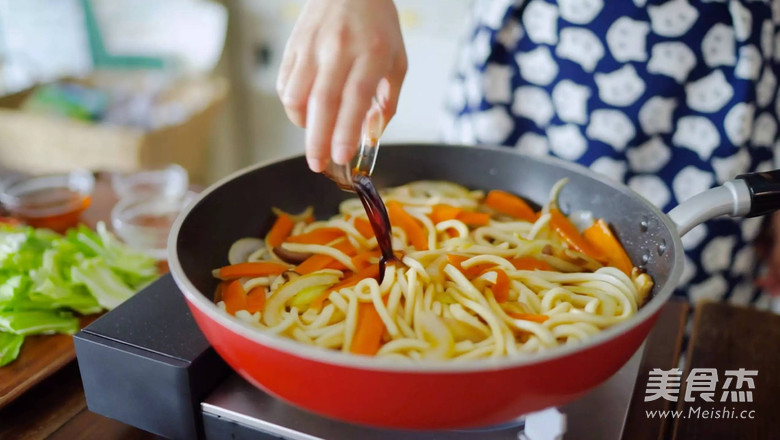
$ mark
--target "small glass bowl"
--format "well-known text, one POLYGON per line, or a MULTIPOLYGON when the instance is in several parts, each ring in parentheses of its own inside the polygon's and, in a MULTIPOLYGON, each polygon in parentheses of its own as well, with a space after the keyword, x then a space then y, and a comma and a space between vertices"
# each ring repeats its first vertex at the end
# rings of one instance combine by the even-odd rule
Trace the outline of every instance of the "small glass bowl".
POLYGON ((163 261, 166 257, 167 239, 173 223, 178 215, 197 195, 193 192, 187 192, 177 197, 171 197, 164 194, 153 196, 138 196, 123 198, 114 206, 111 213, 112 225, 116 233, 126 244, 155 258, 163 261))
POLYGON ((189 185, 187 170, 176 164, 172 164, 164 167, 148 169, 136 172, 123 174, 121 173, 114 173, 111 178, 112 188, 119 199, 142 197, 152 198, 160 195, 173 198, 180 197, 186 193, 189 185))
POLYGON ((10 211, 11 215, 34 227, 48 228, 58 232, 62 232, 78 224, 81 213, 89 207, 95 184, 95 178, 91 172, 84 170, 77 170, 69 173, 24 177, 5 183, 0 194, 0 201, 10 211))

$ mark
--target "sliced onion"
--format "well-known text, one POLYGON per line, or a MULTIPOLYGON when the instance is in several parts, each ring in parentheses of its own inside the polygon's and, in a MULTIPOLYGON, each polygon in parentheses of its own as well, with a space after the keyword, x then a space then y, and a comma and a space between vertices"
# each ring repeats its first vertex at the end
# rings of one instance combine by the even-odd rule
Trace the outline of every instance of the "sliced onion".
POLYGON ((233 243, 228 253, 228 260, 230 264, 236 264, 246 262, 248 261, 250 255, 265 246, 263 240, 251 237, 249 237, 240 239, 233 243))

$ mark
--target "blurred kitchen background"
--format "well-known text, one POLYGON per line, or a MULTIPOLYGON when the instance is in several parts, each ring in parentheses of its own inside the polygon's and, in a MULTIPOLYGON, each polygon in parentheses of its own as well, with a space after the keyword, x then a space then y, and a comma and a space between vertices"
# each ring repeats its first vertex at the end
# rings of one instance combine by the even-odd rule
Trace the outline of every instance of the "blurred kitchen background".
MULTIPOLYGON (((188 169, 192 181, 205 184, 251 163, 303 152, 303 131, 288 122, 275 93, 275 81, 285 42, 305 1, 291 0, 0 0, 0 167, 34 173, 45 173, 78 168, 111 171, 131 171, 176 162, 188 169)), ((383 142, 438 141, 440 116, 470 0, 397 0, 410 66, 396 116, 383 137, 383 142)))

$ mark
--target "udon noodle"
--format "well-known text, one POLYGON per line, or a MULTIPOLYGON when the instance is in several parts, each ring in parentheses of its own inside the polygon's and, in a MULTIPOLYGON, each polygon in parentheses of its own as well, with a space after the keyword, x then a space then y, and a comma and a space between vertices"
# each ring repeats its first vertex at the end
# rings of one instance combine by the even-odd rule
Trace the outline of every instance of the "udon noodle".
POLYGON ((557 183, 546 206, 536 213, 523 200, 502 191, 473 191, 449 182, 419 181, 382 192, 391 217, 393 247, 401 263, 389 264, 380 284, 377 264, 380 253, 359 199, 345 200, 339 207, 339 214, 325 221, 313 221, 311 209, 295 216, 276 210, 277 220, 265 239, 242 239, 235 243, 229 255, 230 265, 213 271, 221 280, 215 299, 221 308, 257 329, 319 347, 386 358, 463 360, 529 354, 566 344, 577 343, 630 318, 644 302, 652 286, 652 278, 633 266, 607 224, 582 211, 566 216, 558 210, 556 198, 565 181, 557 183))

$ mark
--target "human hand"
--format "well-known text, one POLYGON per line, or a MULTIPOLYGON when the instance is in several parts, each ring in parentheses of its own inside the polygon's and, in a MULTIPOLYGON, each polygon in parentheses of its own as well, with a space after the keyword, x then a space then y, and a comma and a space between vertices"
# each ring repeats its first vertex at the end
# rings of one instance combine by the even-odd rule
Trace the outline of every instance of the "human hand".
POLYGON ((371 105, 372 98, 376 97, 386 124, 395 113, 400 89, 407 70, 407 60, 396 9, 392 0, 311 0, 306 3, 287 43, 277 81, 277 91, 288 116, 293 123, 306 129, 305 151, 309 167, 316 172, 324 171, 329 159, 338 164, 346 164, 352 159, 358 146, 363 121, 371 105))

